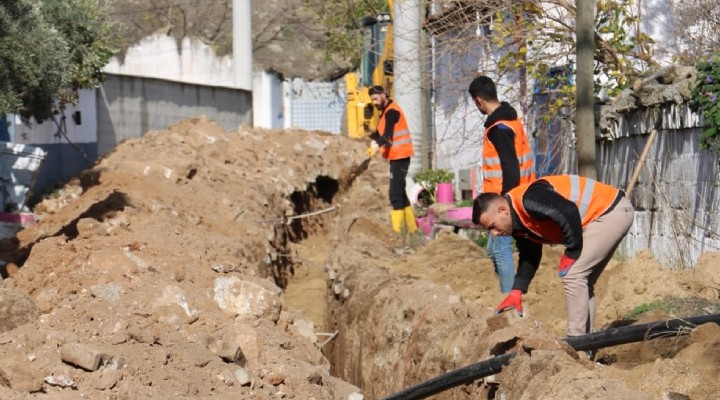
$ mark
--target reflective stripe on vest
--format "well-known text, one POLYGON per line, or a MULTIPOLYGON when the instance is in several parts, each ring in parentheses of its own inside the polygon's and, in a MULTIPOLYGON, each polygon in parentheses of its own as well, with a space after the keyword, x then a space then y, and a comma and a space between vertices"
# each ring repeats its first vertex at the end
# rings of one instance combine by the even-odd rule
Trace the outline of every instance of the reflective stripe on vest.
MULTIPOLYGON (((609 185, 587 178, 575 175, 558 175, 556 176, 547 176, 540 179, 549 183, 557 193, 576 204, 580 215, 581 223, 583 228, 606 212, 618 196, 619 190, 609 185)), ((542 240, 529 237, 529 239, 542 243, 555 244, 562 244, 564 239, 562 232, 559 226, 531 218, 525 209, 522 201, 525 193, 530 185, 526 184, 518 187, 508 192, 513 207, 522 225, 535 235, 542 240)))
POLYGON ((401 108, 394 102, 390 102, 383 111, 378 124, 378 133, 383 136, 386 122, 384 117, 386 112, 390 110, 396 110, 399 114, 399 119, 394 126, 392 142, 391 146, 381 146, 381 155, 388 160, 394 160, 412 157, 414 154, 412 139, 406 118, 401 108))
POLYGON ((510 128, 514 133, 514 145, 520 168, 520 179, 518 185, 529 183, 535 180, 534 165, 534 158, 526 136, 525 130, 518 117, 514 120, 501 120, 486 128, 485 133, 485 139, 483 147, 483 160, 482 164, 483 182, 482 192, 490 192, 501 193, 502 189, 502 170, 499 155, 494 145, 487 138, 491 129, 497 125, 502 124, 510 128))

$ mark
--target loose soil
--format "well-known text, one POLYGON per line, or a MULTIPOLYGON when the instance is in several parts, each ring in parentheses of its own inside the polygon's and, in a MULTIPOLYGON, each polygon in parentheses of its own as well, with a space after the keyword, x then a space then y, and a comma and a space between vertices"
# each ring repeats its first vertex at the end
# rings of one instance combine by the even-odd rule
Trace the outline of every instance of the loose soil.
MULTIPOLYGON (((503 298, 486 252, 469 238, 446 231, 406 255, 395 251, 403 243, 390 231, 387 198, 388 165, 379 158, 366 159, 365 143, 319 132, 241 128, 229 132, 200 117, 125 142, 60 191, 60 195, 37 204, 34 210, 41 220, 18 234, 10 249, 0 296, 0 398, 106 399, 173 398, 266 399, 377 399, 450 370, 511 350, 519 353, 501 373, 434 396, 439 399, 652 399, 668 398, 715 399, 720 391, 720 327, 710 324, 694 328, 690 334, 599 350, 594 362, 558 340, 565 333, 565 299, 555 270, 562 248, 545 248, 542 265, 525 298, 525 317, 509 313, 493 316, 493 308, 503 298)), ((665 298, 699 299, 696 314, 717 303, 720 287, 719 254, 705 254, 691 271, 671 271, 657 264, 651 254, 643 253, 628 260, 614 260, 599 280, 596 329, 630 323, 625 317, 637 306, 665 298)), ((641 323, 675 316, 656 310, 639 316, 641 323)))

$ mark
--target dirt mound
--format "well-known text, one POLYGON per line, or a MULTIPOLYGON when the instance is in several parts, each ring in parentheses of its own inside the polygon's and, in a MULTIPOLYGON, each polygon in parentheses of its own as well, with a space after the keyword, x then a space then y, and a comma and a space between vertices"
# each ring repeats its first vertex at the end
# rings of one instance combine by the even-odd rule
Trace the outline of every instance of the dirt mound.
MULTIPOLYGON (((124 143, 60 192, 62 196, 46 200, 35 208, 42 221, 17 234, 16 262, 0 293, 0 398, 133 398, 362 399, 376 399, 442 373, 496 355, 516 350, 517 355, 500 374, 437 395, 441 399, 492 398, 544 399, 619 398, 658 399, 662 394, 679 393, 695 399, 710 399, 720 392, 720 340, 717 325, 701 325, 688 336, 603 349, 594 364, 560 340, 565 330, 564 296, 555 270, 562 248, 546 248, 539 272, 525 299, 526 317, 520 318, 511 313, 493 316, 493 308, 503 298, 490 262, 477 244, 454 233, 443 233, 411 254, 399 255, 393 250, 400 244, 390 229, 387 200, 388 165, 380 159, 367 160, 362 142, 318 132, 248 129, 226 132, 207 120, 196 118, 124 143)), ((626 316, 639 306, 661 299, 690 297, 716 302, 718 298, 718 255, 705 254, 693 271, 670 271, 659 266, 648 253, 629 260, 614 260, 598 284, 598 327, 629 323, 626 316)), ((641 321, 670 315, 640 313, 641 321)))
POLYGON ((241 130, 228 133, 209 121, 200 119, 181 122, 164 132, 150 132, 140 139, 125 142, 64 191, 69 196, 41 203, 42 221, 18 234, 20 272, 3 282, 5 288, 28 296, 40 310, 40 316, 0 336, 0 385, 19 393, 63 393, 71 387, 75 396, 119 398, 270 398, 287 397, 328 399, 343 398, 360 390, 330 375, 330 365, 320 351, 309 319, 284 305, 282 288, 293 272, 291 243, 325 230, 332 217, 295 218, 306 212, 332 207, 338 194, 362 165, 365 150, 362 145, 326 134, 292 131, 241 130), (74 346, 63 355, 63 347, 74 346))

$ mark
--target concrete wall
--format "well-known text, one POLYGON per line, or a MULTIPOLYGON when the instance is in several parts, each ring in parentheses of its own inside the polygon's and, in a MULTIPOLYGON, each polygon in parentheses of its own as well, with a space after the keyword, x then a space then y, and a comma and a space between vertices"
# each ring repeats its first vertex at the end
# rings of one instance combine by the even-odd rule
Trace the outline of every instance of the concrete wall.
MULTIPOLYGON (((340 123, 345 102, 344 82, 307 82, 300 79, 283 79, 274 74, 263 71, 256 71, 253 75, 252 120, 253 126, 266 128, 279 129, 292 127, 309 130, 322 130, 336 133, 340 133, 340 123)), ((196 38, 185 38, 178 42, 173 37, 162 34, 157 34, 146 38, 128 50, 123 59, 113 58, 103 70, 108 74, 158 79, 191 84, 215 86, 230 88, 234 86, 234 76, 232 56, 217 56, 211 47, 196 38)))
POLYGON ((703 252, 720 251, 720 236, 717 229, 720 218, 720 160, 714 155, 700 148, 697 141, 703 130, 701 117, 689 110, 686 104, 673 104, 655 108, 637 110, 620 118, 613 128, 613 140, 602 140, 598 142, 598 158, 601 169, 600 179, 621 188, 626 188, 656 120, 661 119, 657 137, 652 145, 638 181, 631 195, 631 200, 636 210, 635 221, 621 248, 624 253, 631 256, 642 250, 649 250, 663 265, 673 268, 691 268, 703 252))
POLYGON ((109 74, 104 84, 97 92, 98 154, 102 155, 110 151, 119 142, 124 139, 138 137, 150 130, 163 130, 182 119, 204 115, 227 130, 235 130, 243 123, 252 123, 252 93, 244 90, 191 84, 157 79, 109 74))
POLYGON ((283 93, 284 85, 282 80, 273 74, 262 71, 254 73, 253 86, 253 126, 272 129, 281 129, 285 127, 286 112, 283 102, 283 93))
POLYGON ((138 76, 163 79, 190 83, 230 87, 234 86, 234 78, 231 56, 217 57, 212 48, 198 39, 192 38, 184 38, 179 42, 172 37, 162 34, 157 34, 152 36, 145 38, 128 50, 123 59, 114 56, 104 68, 104 72, 112 74, 138 76))
POLYGON ((36 179, 35 184, 32 189, 35 196, 50 190, 56 185, 66 181, 83 170, 92 166, 98 156, 97 147, 97 116, 95 102, 95 90, 89 89, 79 90, 79 100, 77 105, 66 104, 64 126, 67 137, 63 137, 59 132, 58 125, 62 123, 62 116, 57 116, 54 121, 49 121, 39 124, 33 120, 27 123, 22 122, 19 118, 12 118, 12 134, 9 138, 11 142, 39 147, 46 151, 46 157, 36 179))

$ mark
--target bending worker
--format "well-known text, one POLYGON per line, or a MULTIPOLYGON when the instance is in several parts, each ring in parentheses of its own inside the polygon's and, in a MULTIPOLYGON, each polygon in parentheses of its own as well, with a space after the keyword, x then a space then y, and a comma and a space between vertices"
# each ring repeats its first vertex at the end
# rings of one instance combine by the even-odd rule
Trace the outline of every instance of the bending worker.
MULTIPOLYGON (((504 194, 519 185, 532 182, 535 178, 533 154, 527 140, 525 129, 516 111, 508 102, 498 102, 496 86, 490 77, 480 76, 472 81, 468 90, 478 110, 484 115, 488 116, 484 124, 485 129, 482 159, 482 192, 490 192, 504 194)), ((489 236, 487 243, 487 254, 492 261, 499 280, 501 293, 509 293, 512 288, 515 271, 513 263, 511 237, 497 237, 489 236)))
POLYGON ((417 226, 414 213, 406 193, 406 179, 411 159, 414 154, 412 139, 404 113, 398 104, 389 99, 382 86, 374 86, 369 89, 370 96, 374 106, 381 112, 378 124, 378 131, 371 134, 371 146, 368 150, 368 156, 373 157, 379 148, 382 157, 389 160, 390 166, 389 199, 392 206, 391 217, 392 228, 397 233, 401 233, 404 224, 408 233, 413 233, 417 230, 417 226))
POLYGON ((493 193, 483 193, 474 200, 472 220, 496 236, 514 236, 519 252, 519 263, 511 292, 496 309, 496 314, 508 308, 515 308, 522 316, 522 294, 526 293, 540 263, 542 255, 542 244, 561 244, 566 247, 558 268, 558 275, 562 279, 566 300, 568 324, 567 331, 568 337, 591 333, 595 315, 594 285, 633 222, 634 209, 623 191, 591 179, 573 175, 557 175, 544 177, 511 190, 503 196, 493 193))

